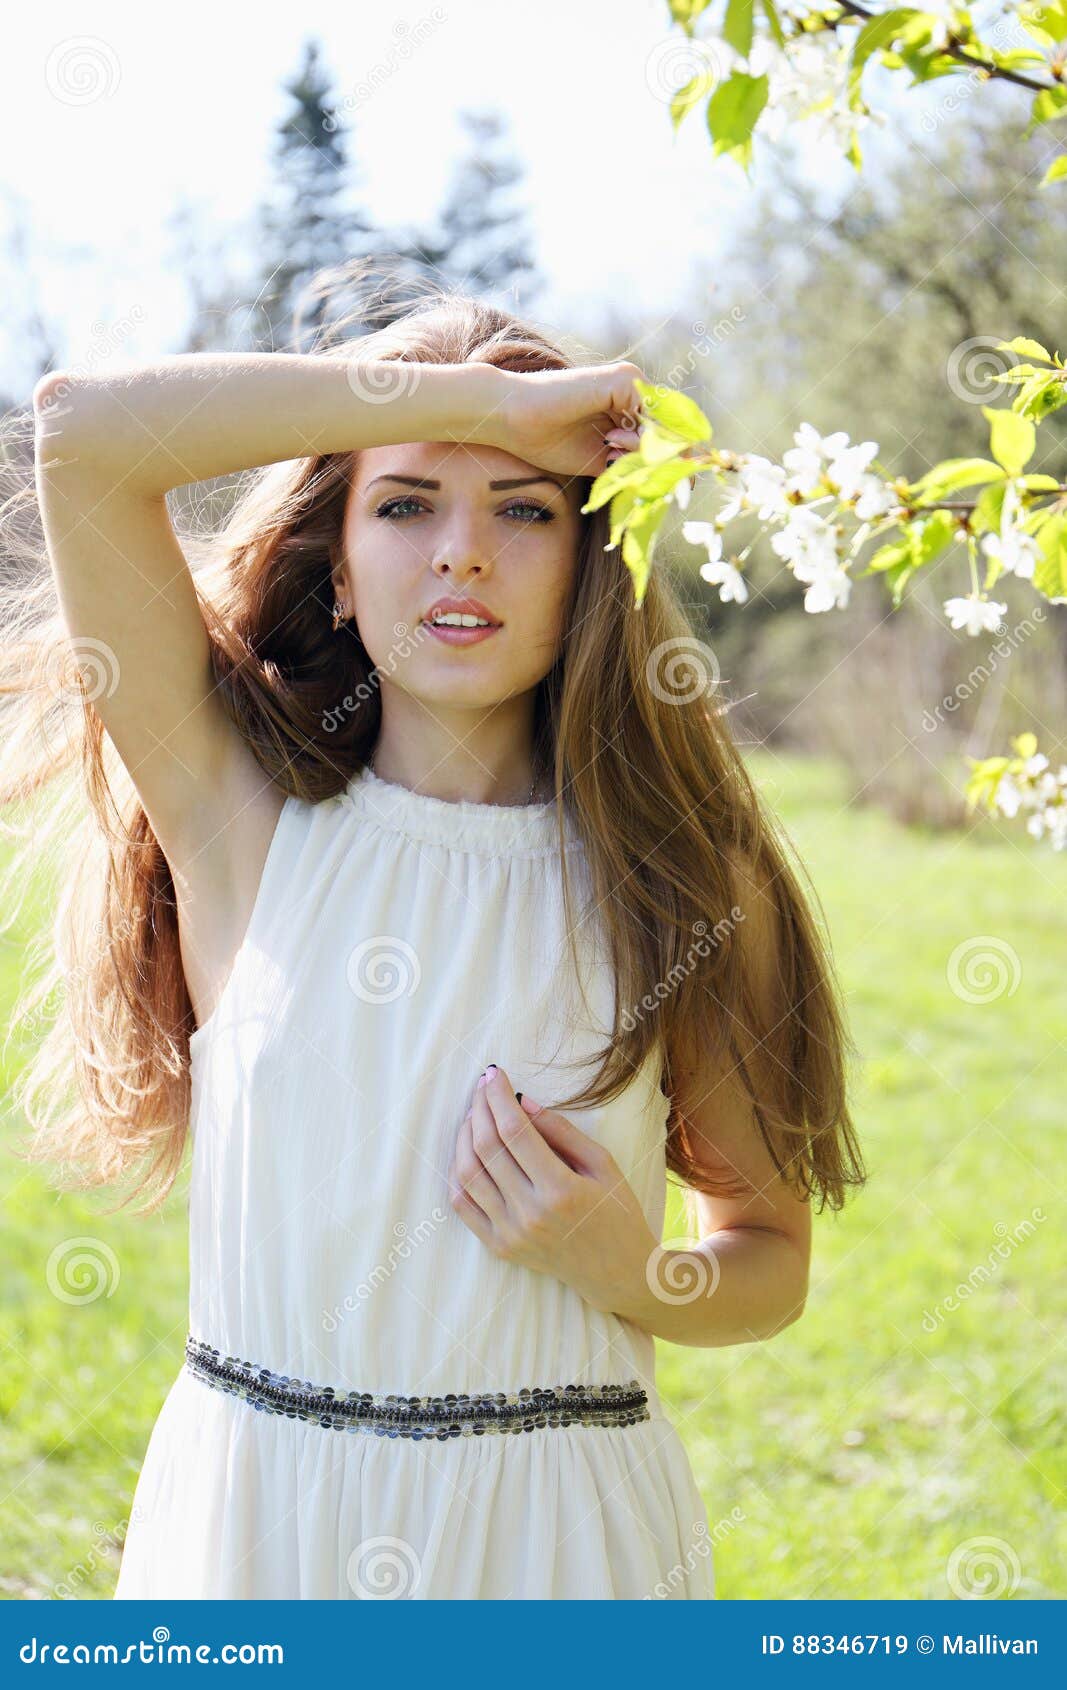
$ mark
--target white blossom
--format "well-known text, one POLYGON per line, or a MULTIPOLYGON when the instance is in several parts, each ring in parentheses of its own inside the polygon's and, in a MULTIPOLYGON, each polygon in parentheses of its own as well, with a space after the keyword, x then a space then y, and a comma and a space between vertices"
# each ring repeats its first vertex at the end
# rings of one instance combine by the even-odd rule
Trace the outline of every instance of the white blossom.
POLYGON ((857 517, 862 521, 874 519, 899 507, 900 502, 899 497, 893 488, 875 474, 864 474, 858 479, 858 497, 853 508, 857 517))
POLYGON ((743 603, 748 599, 748 590, 743 577, 739 570, 726 559, 710 559, 701 566, 699 572, 703 579, 720 587, 720 601, 743 603))
POLYGON ((998 628, 1007 610, 1007 605, 993 601, 985 601, 972 593, 964 597, 953 598, 944 602, 944 609, 954 630, 965 628, 968 634, 976 635, 984 631, 993 631, 998 628))
POLYGON ((1004 774, 999 781, 994 794, 994 802, 997 809, 1007 818, 1014 818, 1017 814, 1024 798, 1012 775, 1004 774))
POLYGON ((866 477, 867 466, 878 451, 878 442, 868 441, 850 447, 833 457, 828 466, 827 475, 842 500, 850 500, 857 495, 866 477))
POLYGON ((847 607, 852 579, 844 569, 819 571, 807 588, 804 597, 804 609, 812 614, 847 607))
POLYGON ((1021 513, 1020 501, 1016 483, 1009 480, 1005 491, 999 533, 988 533, 982 537, 981 546, 986 555, 998 560, 1003 571, 1031 580, 1039 555, 1038 543, 1034 537, 1026 533, 1016 520, 1021 513))
POLYGON ((799 579, 812 579, 811 572, 838 567, 836 530, 820 513, 807 506, 792 507, 788 521, 781 531, 771 537, 771 547, 778 555, 791 564, 799 579))
POLYGON ((794 434, 795 446, 783 453, 783 463, 790 476, 787 486, 789 490, 807 495, 816 491, 823 477, 827 465, 842 454, 848 445, 848 434, 839 430, 823 439, 811 425, 803 422, 794 434))
POLYGON ((718 514, 721 524, 729 521, 749 510, 755 509, 760 519, 766 521, 778 515, 785 515, 793 508, 787 496, 785 469, 759 454, 746 454, 737 470, 737 489, 721 506, 718 514))
POLYGON ((711 562, 722 558, 722 535, 715 523, 689 520, 683 523, 682 528, 683 537, 692 544, 705 547, 711 562))

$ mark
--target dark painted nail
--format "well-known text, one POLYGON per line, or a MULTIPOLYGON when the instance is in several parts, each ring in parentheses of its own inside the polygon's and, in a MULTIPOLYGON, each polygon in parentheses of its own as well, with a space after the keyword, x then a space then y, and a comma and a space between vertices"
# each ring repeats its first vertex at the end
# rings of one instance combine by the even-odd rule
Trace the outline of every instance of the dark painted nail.
POLYGON ((520 1091, 516 1093, 517 1101, 521 1104, 523 1093, 520 1091))

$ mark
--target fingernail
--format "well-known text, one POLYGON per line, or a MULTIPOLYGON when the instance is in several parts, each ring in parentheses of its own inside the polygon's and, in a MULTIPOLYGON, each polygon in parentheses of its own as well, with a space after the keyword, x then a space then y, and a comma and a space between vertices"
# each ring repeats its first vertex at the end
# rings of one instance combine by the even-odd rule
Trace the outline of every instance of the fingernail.
POLYGON ((491 1062, 487 1067, 485 1071, 486 1078, 490 1078, 496 1075, 498 1071, 497 1066, 491 1062))
POLYGON ((484 1072, 479 1078, 476 1085, 476 1089, 482 1089, 486 1085, 487 1077, 484 1072))
POLYGON ((524 1093, 521 1091, 516 1092, 516 1100, 521 1104, 524 1093))

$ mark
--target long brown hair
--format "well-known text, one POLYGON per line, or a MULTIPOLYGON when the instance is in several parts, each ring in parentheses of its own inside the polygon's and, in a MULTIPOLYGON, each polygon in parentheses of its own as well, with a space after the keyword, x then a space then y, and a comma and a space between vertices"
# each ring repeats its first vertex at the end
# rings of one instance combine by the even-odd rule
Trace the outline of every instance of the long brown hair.
MULTIPOLYGON (((672 1096, 672 1056, 683 1050, 725 1060, 743 1079, 764 1144, 794 1190, 836 1208, 865 1177, 846 1103, 846 1034, 828 953, 788 856, 789 844, 758 796, 727 726, 711 659, 663 569, 655 569, 639 610, 618 549, 607 553, 607 513, 584 515, 575 583, 559 655, 537 690, 534 764, 552 780, 561 831, 565 806, 585 842, 592 892, 616 980, 616 1021, 593 1082, 557 1106, 594 1105, 614 1098, 655 1049, 666 1096, 672 1096), (777 916, 776 1001, 755 985, 753 945, 738 917, 738 873, 765 885, 777 916)), ((175 890, 168 863, 91 700, 106 682, 85 642, 67 639, 26 473, 25 415, 9 418, 9 462, 22 482, 5 507, 0 696, 6 726, 0 765, 0 810, 33 799, 32 825, 5 823, 5 833, 23 840, 4 877, 10 888, 32 861, 51 864, 64 895, 50 941, 41 927, 43 973, 16 1006, 13 1024, 33 1028, 54 990, 65 1000, 17 1078, 15 1097, 34 1132, 22 1155, 55 1165, 60 1185, 75 1189, 135 1181, 115 1209, 142 1195, 141 1213, 157 1208, 176 1179, 187 1138, 190 1097, 188 1038, 195 1022, 180 955, 175 890), (62 785, 55 778, 76 763, 82 778, 62 785)), ((280 789, 312 801, 335 796, 370 757, 380 728, 380 692, 355 625, 333 632, 331 583, 354 458, 346 453, 275 465, 241 476, 229 518, 212 531, 175 512, 208 630, 217 685, 234 724, 280 789), (332 706, 352 694, 360 706, 339 719, 332 706)), ((427 285, 423 297, 369 333, 349 334, 344 316, 323 327, 312 353, 434 363, 486 362, 514 372, 565 369, 577 361, 532 325, 477 298, 427 285)), ((667 1118, 667 1165, 688 1189, 735 1191, 728 1168, 699 1159, 678 1107, 667 1118)), ((576 931, 573 890, 563 855, 565 906, 573 945, 576 931)), ((349 288, 359 265, 337 273, 329 288, 349 288)))

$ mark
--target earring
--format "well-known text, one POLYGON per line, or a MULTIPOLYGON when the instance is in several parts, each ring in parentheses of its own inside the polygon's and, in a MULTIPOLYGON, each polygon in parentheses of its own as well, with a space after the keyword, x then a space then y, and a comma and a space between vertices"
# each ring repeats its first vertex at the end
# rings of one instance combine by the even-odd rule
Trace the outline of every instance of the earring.
POLYGON ((333 629, 335 632, 339 628, 341 621, 345 618, 346 614, 343 606, 339 603, 334 605, 333 616, 333 629))

